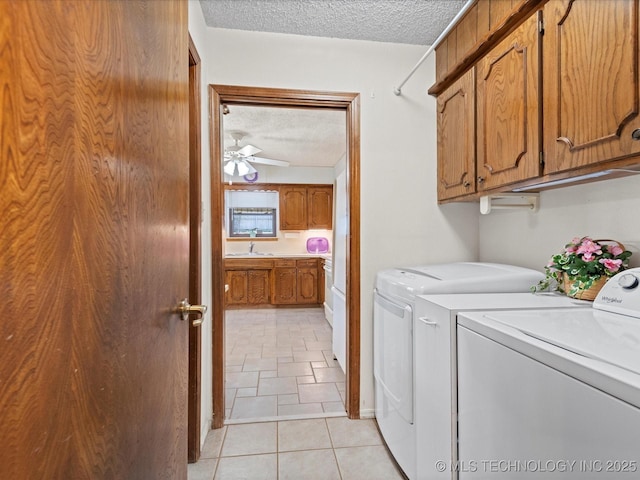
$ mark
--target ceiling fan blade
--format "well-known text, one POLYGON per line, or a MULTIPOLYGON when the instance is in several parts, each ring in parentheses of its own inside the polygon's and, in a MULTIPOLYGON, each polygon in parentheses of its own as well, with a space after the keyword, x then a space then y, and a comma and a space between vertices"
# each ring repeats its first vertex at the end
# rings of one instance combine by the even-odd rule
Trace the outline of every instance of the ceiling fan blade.
POLYGON ((252 145, 248 144, 236 151, 237 154, 243 157, 248 157, 253 155, 262 151, 262 150, 252 145))
POLYGON ((287 167, 291 164, 286 161, 265 158, 259 157, 252 156, 244 158, 248 161, 261 164, 277 166, 282 167, 287 167))

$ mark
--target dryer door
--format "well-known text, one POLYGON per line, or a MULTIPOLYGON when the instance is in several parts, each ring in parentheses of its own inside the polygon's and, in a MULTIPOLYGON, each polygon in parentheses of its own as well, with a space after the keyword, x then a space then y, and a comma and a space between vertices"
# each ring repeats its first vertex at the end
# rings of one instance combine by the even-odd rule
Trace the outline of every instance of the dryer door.
MULTIPOLYGON (((383 296, 376 290, 374 294, 374 378, 381 388, 387 405, 391 410, 395 410, 406 422, 413 424, 413 310, 410 305, 397 303, 383 296)), ((376 400, 376 417, 387 416, 389 412, 377 412, 383 402, 376 400)))

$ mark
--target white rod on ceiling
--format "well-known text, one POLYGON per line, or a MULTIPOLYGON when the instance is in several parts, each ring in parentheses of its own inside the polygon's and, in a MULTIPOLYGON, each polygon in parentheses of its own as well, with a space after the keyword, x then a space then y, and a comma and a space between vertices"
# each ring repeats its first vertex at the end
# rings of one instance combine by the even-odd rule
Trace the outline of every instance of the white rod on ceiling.
POLYGON ((412 77, 415 72, 435 49, 444 38, 448 34, 458 21, 470 8, 477 0, 467 0, 467 2, 460 11, 453 19, 440 35, 436 39, 426 52, 421 58, 402 82, 396 87, 394 87, 394 95, 400 96, 402 92, 401 90, 405 83, 412 77))

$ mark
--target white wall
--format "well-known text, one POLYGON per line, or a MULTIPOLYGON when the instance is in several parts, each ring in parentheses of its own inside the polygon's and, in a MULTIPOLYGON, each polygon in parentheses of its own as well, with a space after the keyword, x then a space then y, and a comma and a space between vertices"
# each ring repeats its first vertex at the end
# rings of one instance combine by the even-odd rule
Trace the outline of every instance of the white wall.
MULTIPOLYGON (((256 183, 282 183, 299 184, 303 183, 320 184, 332 184, 334 179, 333 167, 278 167, 256 164, 252 164, 258 172, 259 177, 256 183)), ((231 181, 244 183, 246 181, 240 177, 234 177, 224 174, 225 182, 231 181)))
MULTIPOLYGON (((209 56, 206 26, 200 5, 198 0, 188 0, 189 32, 195 45, 201 60, 201 118, 202 132, 201 136, 202 164, 201 172, 202 178, 202 211, 201 244, 202 265, 201 270, 202 302, 206 305, 211 305, 211 280, 212 276, 211 267, 211 224, 210 201, 210 171, 209 160, 210 156, 208 114, 208 83, 206 66, 209 62, 209 56)), ((212 325, 210 313, 207 313, 202 325, 201 342, 201 442, 203 445, 206 437, 211 427, 213 406, 212 399, 212 325)))
POLYGON ((403 96, 393 95, 393 87, 409 72, 427 48, 415 46, 207 28, 206 42, 207 50, 206 77, 210 83, 235 85, 349 92, 359 92, 361 96, 361 338, 361 414, 372 415, 374 402, 372 363, 372 291, 375 274, 378 270, 394 266, 457 260, 475 260, 478 254, 478 214, 475 205, 461 204, 438 207, 436 201, 436 129, 435 100, 426 94, 427 88, 434 83, 434 58, 430 57, 403 89, 403 96))
POLYGON ((542 270, 553 253, 557 253, 574 237, 587 235, 597 239, 612 239, 620 241, 632 251, 631 266, 640 266, 640 228, 637 218, 640 211, 640 175, 620 179, 606 180, 586 185, 580 185, 541 192, 540 211, 536 213, 520 211, 498 211, 482 217, 480 221, 480 260, 511 263, 542 270))

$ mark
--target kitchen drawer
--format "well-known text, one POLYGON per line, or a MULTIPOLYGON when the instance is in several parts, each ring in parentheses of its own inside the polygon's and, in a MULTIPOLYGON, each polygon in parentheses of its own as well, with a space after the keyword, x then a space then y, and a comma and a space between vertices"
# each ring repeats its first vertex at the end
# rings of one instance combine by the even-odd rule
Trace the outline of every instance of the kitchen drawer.
POLYGON ((299 268, 314 268, 318 266, 317 262, 318 262, 317 258, 312 258, 314 259, 298 259, 295 265, 299 268))
POLYGON ((224 268, 228 270, 231 269, 241 269, 245 270, 250 269, 254 270, 259 269, 269 269, 273 268, 274 264, 274 260, 270 259, 248 259, 245 258, 241 259, 224 259, 224 268))
POLYGON ((275 267, 296 267, 296 260, 294 259, 289 259, 279 258, 274 260, 274 263, 275 267))

